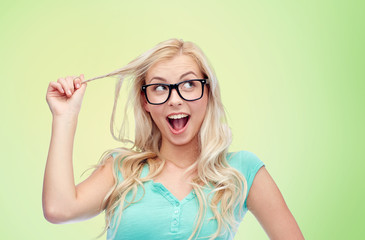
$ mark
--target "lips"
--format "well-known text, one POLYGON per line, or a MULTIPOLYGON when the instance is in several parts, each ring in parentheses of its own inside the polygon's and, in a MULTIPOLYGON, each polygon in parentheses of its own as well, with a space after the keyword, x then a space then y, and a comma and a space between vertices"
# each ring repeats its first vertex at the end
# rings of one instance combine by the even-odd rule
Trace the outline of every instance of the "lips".
POLYGON ((177 134, 183 132, 185 129, 189 120, 190 116, 184 113, 180 113, 178 114, 170 114, 167 118, 167 120, 173 133, 177 134))

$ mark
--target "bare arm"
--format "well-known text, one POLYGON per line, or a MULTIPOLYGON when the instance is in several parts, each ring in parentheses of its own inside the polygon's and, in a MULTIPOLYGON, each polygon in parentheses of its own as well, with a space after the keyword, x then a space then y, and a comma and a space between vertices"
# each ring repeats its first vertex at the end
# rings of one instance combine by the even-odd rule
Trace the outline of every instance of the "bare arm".
POLYGON ((264 166, 262 167, 256 175, 249 193, 247 200, 247 206, 248 208, 258 220, 266 232, 270 239, 276 240, 277 239, 283 240, 287 239, 294 240, 304 239, 299 227, 287 206, 280 191, 264 166))
POLYGON ((80 221, 96 215, 104 209, 102 202, 108 192, 114 184, 113 170, 112 165, 112 158, 109 158, 105 165, 95 170, 91 176, 75 187, 72 159, 74 137, 76 129, 78 115, 86 86, 81 86, 80 82, 72 77, 68 77, 65 79, 61 79, 56 83, 50 83, 47 92, 47 101, 53 114, 52 131, 51 139, 44 177, 42 201, 44 215, 47 220, 53 223, 62 223, 76 221, 80 221), (79 82, 79 88, 76 86, 79 82), (70 93, 66 92, 70 89, 70 93))

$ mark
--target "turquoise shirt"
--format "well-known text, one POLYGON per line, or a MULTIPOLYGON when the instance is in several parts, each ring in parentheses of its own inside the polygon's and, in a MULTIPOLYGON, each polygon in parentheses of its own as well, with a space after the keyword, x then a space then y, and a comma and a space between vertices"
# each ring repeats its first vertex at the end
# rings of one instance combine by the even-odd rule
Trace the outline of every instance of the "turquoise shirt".
MULTIPOLYGON (((195 219, 199 208, 197 199, 193 189, 181 202, 173 195, 160 183, 156 183, 152 180, 144 182, 145 192, 144 197, 124 210, 118 227, 112 222, 117 221, 119 210, 119 206, 116 210, 109 228, 107 232, 107 239, 140 240, 173 240, 177 239, 185 240, 189 238, 195 228, 195 219)), ((236 169, 245 176, 249 192, 255 176, 257 172, 264 164, 255 154, 247 151, 241 151, 236 153, 231 153, 227 156, 227 160, 230 166, 236 169)), ((208 206, 200 233, 196 239, 208 239, 208 237, 216 232, 217 228, 217 224, 216 220, 211 220, 213 213, 208 206)), ((218 239, 224 240, 233 239, 234 233, 230 234, 227 230, 225 235, 221 235, 218 239)), ((236 218, 242 220, 247 211, 246 198, 244 205, 243 213, 240 217, 237 210, 236 218)), ((147 163, 142 170, 141 177, 147 176, 149 169, 147 163)), ((143 190, 139 189, 137 193, 136 201, 142 196, 143 190)), ((121 174, 118 170, 118 181, 123 181, 121 174)), ((205 195, 209 193, 212 189, 204 188, 205 195)), ((128 195, 126 199, 130 199, 131 194, 128 195)))

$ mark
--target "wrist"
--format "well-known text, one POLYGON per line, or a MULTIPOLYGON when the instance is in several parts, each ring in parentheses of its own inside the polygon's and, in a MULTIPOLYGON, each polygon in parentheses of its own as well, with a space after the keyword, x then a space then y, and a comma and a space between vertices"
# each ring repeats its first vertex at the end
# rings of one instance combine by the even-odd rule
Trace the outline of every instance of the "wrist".
POLYGON ((77 123, 78 118, 78 114, 65 114, 61 115, 53 115, 53 123, 77 123))

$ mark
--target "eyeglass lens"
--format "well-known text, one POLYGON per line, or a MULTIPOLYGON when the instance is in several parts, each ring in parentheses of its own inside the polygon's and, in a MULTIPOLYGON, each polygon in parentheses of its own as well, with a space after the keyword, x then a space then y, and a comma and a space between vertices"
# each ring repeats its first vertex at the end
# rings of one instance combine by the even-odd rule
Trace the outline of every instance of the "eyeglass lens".
MULTIPOLYGON (((189 81, 185 81, 178 84, 178 89, 177 87, 178 92, 182 98, 189 101, 194 100, 201 98, 203 91, 203 84, 198 80, 191 80, 189 81)), ((147 85, 146 92, 149 102, 156 104, 162 103, 166 101, 170 94, 170 89, 168 84, 152 84, 148 86, 147 85)))

